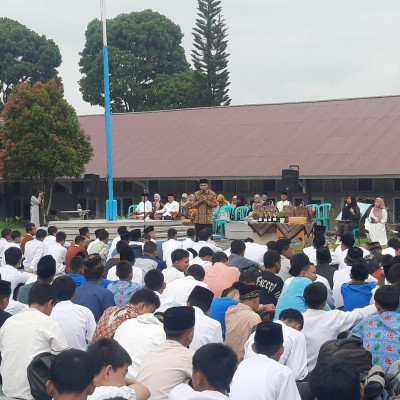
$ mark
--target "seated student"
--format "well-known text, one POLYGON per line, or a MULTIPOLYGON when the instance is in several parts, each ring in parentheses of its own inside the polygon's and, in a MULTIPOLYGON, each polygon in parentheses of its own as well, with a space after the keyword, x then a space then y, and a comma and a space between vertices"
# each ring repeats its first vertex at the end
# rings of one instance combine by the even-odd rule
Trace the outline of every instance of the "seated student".
POLYGON ((49 373, 49 379, 46 383, 46 388, 49 395, 55 400, 70 400, 68 399, 84 400, 94 392, 95 388, 93 380, 95 375, 95 368, 89 355, 85 351, 74 349, 68 349, 57 355, 51 362, 49 373))
POLYGON ((132 296, 129 303, 122 307, 114 306, 110 307, 104 312, 97 325, 93 337, 93 341, 94 341, 100 338, 113 338, 116 330, 123 322, 132 318, 137 318, 137 316, 148 313, 153 313, 159 307, 160 303, 158 297, 151 291, 147 289, 142 289, 135 292, 132 296))
POLYGON ((132 400, 146 400, 151 396, 148 388, 143 385, 125 377, 129 366, 132 362, 130 356, 122 346, 113 339, 107 339, 103 338, 91 344, 88 349, 87 352, 95 368, 95 376, 93 381, 96 387, 90 398, 92 400, 100 400, 114 398, 115 397, 132 400))
POLYGON ((162 270, 166 268, 165 263, 157 259, 157 243, 149 241, 144 244, 143 249, 143 254, 139 257, 137 257, 135 263, 135 267, 140 268, 143 273, 143 277, 150 269, 157 269, 162 270))
POLYGON ((310 375, 309 380, 309 385, 316 400, 362 400, 364 397, 364 388, 360 381, 359 371, 358 373, 349 362, 336 358, 329 358, 317 364, 317 365, 310 375))
POLYGON ((129 247, 130 237, 129 231, 128 233, 125 233, 121 234, 121 238, 116 244, 116 246, 114 252, 115 254, 109 259, 108 260, 105 265, 105 273, 108 274, 108 271, 113 267, 117 265, 120 261, 120 255, 122 248, 127 247, 129 247))
POLYGON ((288 199, 288 192, 286 191, 282 191, 280 196, 281 200, 276 203, 276 208, 277 208, 279 212, 283 211, 283 207, 286 206, 291 206, 291 205, 290 201, 286 200, 288 199))
POLYGON ((270 250, 265 252, 263 261, 265 269, 264 271, 260 271, 257 275, 256 281, 256 285, 261 288, 260 304, 272 304, 276 305, 281 294, 283 287, 283 281, 280 277, 275 274, 279 273, 281 266, 281 258, 278 252, 270 250))
POLYGON ((209 317, 210 308, 214 295, 209 289, 198 286, 196 286, 190 294, 187 301, 187 305, 193 307, 195 311, 195 319, 194 336, 192 342, 189 347, 194 350, 198 349, 202 346, 208 343, 223 343, 221 324, 215 320, 209 317))
POLYGON ((69 247, 66 253, 65 258, 65 272, 68 273, 70 272, 70 263, 71 259, 81 253, 83 253, 85 258, 87 256, 86 245, 86 240, 85 236, 80 235, 75 237, 75 243, 74 245, 69 247))
POLYGON ((215 252, 222 251, 222 249, 214 244, 211 240, 212 236, 212 232, 209 229, 205 228, 207 229, 203 229, 198 232, 198 241, 193 244, 192 248, 198 253, 200 253, 200 250, 204 247, 208 247, 212 250, 213 254, 215 252))
MULTIPOLYGON (((134 266, 135 262, 135 256, 133 251, 130 246, 126 247, 124 246, 120 251, 120 261, 126 261, 130 262, 132 270, 132 277, 131 281, 139 284, 143 284, 143 273, 141 269, 134 266)), ((117 281, 118 277, 116 273, 116 264, 108 270, 107 276, 107 280, 112 281, 117 281)))
POLYGON ((214 297, 210 307, 211 311, 209 317, 214 319, 220 322, 222 330, 223 337, 225 340, 225 333, 226 329, 225 320, 225 316, 227 311, 231 306, 235 306, 239 304, 239 298, 240 296, 239 291, 239 287, 243 285, 242 283, 238 282, 234 282, 231 287, 227 288, 222 291, 221 298, 214 297))
POLYGON ((255 273, 259 270, 263 270, 264 268, 263 266, 248 259, 244 257, 245 250, 246 248, 245 243, 241 240, 233 240, 231 244, 231 254, 228 259, 230 266, 238 268, 241 272, 245 271, 249 271, 255 273))
POLYGON ((10 282, 6 281, 0 279, 0 328, 1 328, 6 320, 10 317, 11 317, 11 314, 5 311, 4 311, 9 303, 10 298, 11 294, 11 286, 10 282))
POLYGON ((57 274, 64 274, 65 270, 65 259, 67 250, 64 246, 66 242, 66 233, 61 231, 56 233, 56 241, 47 248, 47 254, 52 256, 56 261, 56 270, 57 274))
POLYGON ((382 255, 390 255, 393 257, 400 255, 400 242, 398 238, 392 238, 388 240, 387 248, 382 250, 382 255))
POLYGON ((119 279, 118 281, 110 283, 106 288, 113 293, 115 305, 121 307, 127 304, 132 296, 134 292, 142 288, 142 285, 132 281, 133 274, 132 270, 132 266, 130 262, 126 261, 120 261, 116 267, 116 274, 119 279))
MULTIPOLYGON (((1 257, 3 250, 4 246, 9 242, 11 241, 11 229, 7 228, 5 228, 1 231, 0 248, 0 260, 1 262, 1 257)), ((2 266, 2 263, 1 264, 2 266)))
POLYGON ((189 248, 193 248, 193 247, 195 243, 196 233, 194 228, 188 228, 187 231, 186 235, 186 239, 182 242, 182 247, 185 251, 186 250, 189 248))
POLYGON ((84 275, 86 279, 86 283, 76 289, 77 295, 72 299, 73 303, 88 307, 93 313, 96 322, 98 322, 101 316, 106 309, 114 305, 114 296, 110 291, 102 287, 100 284, 103 278, 104 269, 104 265, 101 258, 98 254, 93 254, 84 260, 84 275))
POLYGON ((343 311, 351 311, 356 308, 361 308, 369 304, 372 296, 372 290, 377 286, 373 283, 367 282, 364 281, 368 278, 368 268, 365 262, 361 261, 357 261, 351 268, 351 274, 350 272, 351 281, 348 283, 343 283, 341 287, 341 293, 343 298, 344 304, 343 311))
POLYGON ((76 294, 76 287, 74 281, 69 276, 60 276, 55 279, 52 285, 55 289, 58 302, 53 308, 50 317, 54 320, 59 323, 67 340, 69 347, 82 350, 86 350, 87 346, 91 341, 96 327, 96 323, 92 312, 86 307, 81 306, 77 304, 73 304, 71 300, 76 294))
POLYGON ((249 271, 245 271, 241 273, 239 277, 239 282, 246 285, 256 285, 256 277, 257 277, 255 273, 249 271))
POLYGON ((34 239, 27 242, 25 246, 24 254, 24 258, 23 265, 25 270, 31 273, 36 272, 37 268, 37 264, 43 255, 44 249, 44 244, 43 242, 47 234, 46 230, 42 229, 38 229, 36 232, 36 235, 34 239))
POLYGON ((231 286, 234 282, 238 281, 240 275, 240 271, 236 268, 230 268, 227 255, 223 252, 217 252, 212 255, 212 265, 205 267, 205 273, 204 282, 208 285, 210 289, 214 294, 215 297, 221 297, 222 291, 226 288, 231 286))
POLYGON ((219 343, 209 343, 197 350, 193 357, 192 363, 193 367, 192 378, 192 386, 185 384, 181 384, 172 389, 169 396, 169 400, 203 400, 214 399, 227 400, 231 382, 237 367, 238 360, 236 355, 230 347, 219 343))
POLYGON ((378 315, 369 316, 360 322, 351 331, 351 335, 358 337, 363 340, 363 345, 372 355, 372 361, 373 365, 380 365, 385 372, 398 358, 400 351, 400 326, 399 315, 396 310, 399 308, 399 298, 398 291, 392 286, 387 285, 379 287, 375 294, 375 304, 378 311, 378 315))
POLYGON ((171 259, 173 266, 165 269, 161 272, 164 274, 164 279, 167 286, 171 282, 176 279, 182 279, 185 275, 189 266, 189 251, 181 249, 177 249, 171 252, 171 259))
POLYGON ((281 238, 275 242, 275 250, 280 254, 281 258, 281 269, 277 274, 285 283, 285 280, 291 277, 289 271, 291 267, 290 260, 293 256, 293 247, 290 240, 285 238, 281 238))
POLYGON ((108 244, 109 238, 109 232, 104 229, 99 232, 99 242, 93 245, 88 252, 89 255, 95 254, 99 254, 103 261, 106 262, 106 259, 108 254, 109 248, 108 244))
POLYGON ((306 311, 307 307, 303 296, 304 289, 314 281, 316 280, 316 268, 309 261, 308 257, 303 253, 297 253, 290 259, 291 268, 288 272, 294 277, 289 286, 284 289, 279 299, 276 308, 278 308, 274 319, 278 319, 281 311, 290 308, 292 308, 302 312, 306 311))
POLYGON ((177 249, 182 249, 182 242, 177 241, 177 233, 176 229, 172 228, 169 228, 167 234, 167 241, 166 241, 162 243, 162 247, 163 261, 166 262, 170 254, 172 256, 172 252, 177 249))
POLYGON ((233 378, 229 398, 231 400, 237 400, 250 399, 254 400, 273 399, 282 399, 301 400, 293 374, 290 368, 277 362, 283 353, 283 340, 282 325, 275 323, 260 323, 257 327, 254 338, 253 349, 257 355, 244 360, 239 366, 233 378))
POLYGON ((86 283, 86 279, 83 275, 84 271, 84 258, 81 256, 76 256, 70 259, 70 272, 65 275, 70 277, 74 280, 76 287, 78 287, 86 283))
POLYGON ((315 367, 319 351, 322 344, 331 339, 336 339, 339 334, 349 329, 357 324, 367 316, 377 314, 377 310, 375 305, 370 305, 363 308, 357 308, 349 312, 338 310, 323 311, 327 300, 327 291, 326 286, 319 282, 315 282, 304 288, 304 299, 308 307, 307 311, 303 313, 304 321, 304 326, 302 332, 306 338, 308 365, 309 371, 312 371, 315 367))
POLYGON ((60 326, 49 316, 56 301, 55 290, 51 285, 37 282, 32 287, 29 294, 29 310, 16 314, 6 320, 0 331, 0 349, 2 360, 0 368, 0 372, 3 379, 2 391, 8 397, 27 399, 32 399, 31 390, 27 375, 27 367, 35 356, 44 352, 49 352, 56 354, 68 348, 68 344, 60 326))
MULTIPOLYGON (((302 380, 306 378, 308 374, 307 361, 306 340, 304 335, 301 331, 303 327, 304 321, 303 315, 298 310, 290 309, 286 309, 281 312, 280 319, 274 322, 282 325, 283 336, 284 340, 283 344, 284 350, 279 359, 280 363, 287 366, 292 370, 295 380, 302 380)), ((252 357, 256 355, 252 348, 255 334, 254 331, 250 336, 245 345, 245 359, 252 357)))
MULTIPOLYGON (((93 245, 96 245, 100 241, 99 237, 99 233, 104 229, 102 228, 98 228, 100 229, 96 229, 94 233, 95 233, 95 240, 91 241, 87 246, 87 252, 89 253, 93 245)), ((83 236, 85 236, 84 234, 83 236)))
POLYGON ((190 266, 187 271, 185 276, 181 279, 177 279, 167 284, 164 290, 164 294, 174 296, 176 300, 180 303, 185 304, 189 296, 193 289, 197 286, 201 286, 208 289, 208 285, 203 282, 205 275, 204 268, 199 265, 195 264, 190 266))
MULTIPOLYGON (((125 234, 129 234, 129 232, 126 226, 119 226, 117 229, 118 234, 113 240, 108 253, 107 256, 107 262, 118 253, 116 251, 116 246, 119 241, 122 240, 122 235, 125 235, 125 238, 129 237, 125 234)), ((124 239, 129 242, 129 239, 124 239)))
MULTIPOLYGON (((53 257, 48 255, 41 258, 38 263, 37 270, 37 282, 41 282, 43 283, 50 284, 53 282, 56 272, 56 263, 53 257)), ((29 293, 31 289, 35 282, 34 282, 23 285, 19 288, 18 292, 17 301, 23 303, 28 304, 29 293)))
POLYGON ((154 311, 159 312, 165 312, 168 308, 173 307, 182 306, 183 304, 176 301, 175 297, 172 295, 168 295, 164 293, 166 286, 164 280, 164 276, 161 271, 157 270, 150 270, 144 277, 145 284, 145 288, 151 290, 158 296, 160 301, 160 306, 154 311))
POLYGON ((196 264, 200 265, 204 268, 208 266, 212 265, 212 257, 214 253, 212 249, 206 246, 203 246, 199 251, 198 256, 194 257, 190 262, 189 265, 196 264))
POLYGON ((181 383, 189 383, 192 373, 192 359, 195 352, 188 347, 192 341, 194 333, 195 317, 195 313, 193 307, 171 307, 164 314, 164 330, 166 334, 166 341, 161 345, 156 347, 147 354, 140 365, 137 377, 138 381, 142 383, 149 388, 153 399, 167 400, 170 392, 174 387, 181 383))
POLYGON ((244 346, 254 327, 261 322, 261 317, 257 312, 260 301, 260 288, 255 285, 243 285, 239 287, 240 301, 238 305, 230 307, 227 311, 225 316, 226 330, 226 344, 230 345, 235 351, 238 356, 239 361, 243 360, 244 354, 244 346))
POLYGON ((8 241, 4 246, 1 255, 1 267, 4 267, 6 264, 5 255, 5 251, 10 248, 13 247, 20 249, 21 236, 21 232, 17 230, 11 232, 11 241, 8 241))
POLYGON ((328 280, 331 289, 333 289, 333 279, 334 273, 338 270, 331 265, 332 259, 332 254, 329 249, 325 247, 317 248, 316 255, 316 271, 317 275, 321 276, 328 280))

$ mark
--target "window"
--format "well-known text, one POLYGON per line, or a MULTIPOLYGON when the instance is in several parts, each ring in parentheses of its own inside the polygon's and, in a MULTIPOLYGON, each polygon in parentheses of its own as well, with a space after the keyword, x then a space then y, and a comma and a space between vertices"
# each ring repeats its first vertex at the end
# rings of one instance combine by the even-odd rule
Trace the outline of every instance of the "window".
POLYGON ((218 192, 219 193, 223 192, 223 180, 213 180, 211 183, 211 188, 214 192, 218 192))
POLYGON ((358 190, 361 191, 372 191, 373 189, 373 182, 372 178, 362 178, 358 179, 358 190))
POLYGON ((395 178, 394 181, 394 190, 396 191, 400 191, 400 178, 395 178))
POLYGON ((65 186, 58 183, 55 183, 53 189, 54 193, 63 193, 67 192, 67 188, 65 186))
POLYGON ((355 179, 346 179, 342 180, 342 191, 349 192, 357 191, 358 189, 357 180, 355 179))
POLYGON ((311 180, 311 191, 314 192, 323 192, 324 190, 324 181, 321 179, 317 179, 315 180, 311 180))
POLYGON ((83 181, 79 181, 77 182, 73 182, 72 185, 72 192, 75 193, 80 193, 84 192, 84 183, 83 181))
POLYGON ((133 186, 132 181, 123 181, 122 184, 122 191, 125 192, 132 192, 133 188, 133 186))
POLYGON ((270 192, 275 192, 276 190, 276 181, 274 180, 263 180, 263 191, 270 192))

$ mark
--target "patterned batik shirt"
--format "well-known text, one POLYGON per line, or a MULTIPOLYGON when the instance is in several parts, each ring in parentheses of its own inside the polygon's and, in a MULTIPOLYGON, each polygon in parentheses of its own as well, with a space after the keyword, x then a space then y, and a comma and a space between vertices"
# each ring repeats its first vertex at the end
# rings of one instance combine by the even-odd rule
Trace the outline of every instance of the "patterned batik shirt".
POLYGON ((400 358, 400 314, 393 312, 384 312, 378 315, 367 317, 351 330, 351 335, 358 337, 363 340, 363 345, 372 355, 372 361, 373 365, 380 365, 385 372, 392 364, 394 362, 400 358))
POLYGON ((201 201, 200 198, 203 194, 201 190, 194 193, 194 198, 191 204, 193 208, 197 209, 197 214, 195 218, 195 223, 202 224, 213 224, 213 217, 212 213, 213 209, 218 205, 215 192, 211 191, 212 190, 207 189, 205 194, 206 198, 206 201, 201 201))
POLYGON ((106 288, 111 291, 114 296, 115 305, 119 307, 126 306, 124 305, 128 304, 134 292, 142 288, 144 286, 135 282, 121 281, 111 282, 106 288))

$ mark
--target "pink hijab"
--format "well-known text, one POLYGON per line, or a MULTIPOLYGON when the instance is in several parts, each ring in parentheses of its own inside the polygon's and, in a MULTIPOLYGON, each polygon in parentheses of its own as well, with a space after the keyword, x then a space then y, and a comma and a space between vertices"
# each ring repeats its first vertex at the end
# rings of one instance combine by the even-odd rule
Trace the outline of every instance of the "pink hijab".
POLYGON ((379 197, 378 197, 374 200, 377 200, 378 204, 376 207, 374 204, 373 212, 376 217, 380 220, 382 219, 382 210, 385 209, 386 209, 386 207, 383 199, 379 197))

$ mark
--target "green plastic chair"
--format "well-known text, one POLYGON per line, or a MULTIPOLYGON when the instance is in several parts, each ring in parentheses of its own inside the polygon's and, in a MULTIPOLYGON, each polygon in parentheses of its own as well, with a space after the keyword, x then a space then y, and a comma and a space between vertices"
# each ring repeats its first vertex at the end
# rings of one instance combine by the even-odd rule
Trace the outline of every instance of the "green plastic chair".
POLYGON ((315 223, 315 219, 316 219, 320 217, 319 209, 320 205, 318 204, 310 204, 306 206, 309 207, 314 207, 316 211, 316 218, 315 217, 314 220, 315 223))
POLYGON ((131 205, 128 209, 128 216, 132 215, 131 214, 132 212, 133 214, 136 210, 138 206, 139 205, 131 205))
POLYGON ((234 209, 234 220, 237 221, 244 221, 245 218, 248 214, 250 210, 250 208, 246 206, 242 206, 234 209))
MULTIPOLYGON (((359 228, 354 228, 352 231, 354 239, 355 241, 358 237, 358 244, 362 243, 361 242, 359 230, 359 228)), ((362 213, 360 213, 360 221, 362 217, 362 213)))
POLYGON ((318 217, 314 218, 314 222, 321 221, 323 226, 327 226, 329 230, 331 230, 330 215, 331 204, 329 203, 324 203, 319 205, 318 217))
POLYGON ((229 205, 225 205, 220 208, 219 214, 218 218, 213 221, 213 233, 217 233, 219 228, 221 234, 225 236, 225 229, 227 221, 221 220, 219 218, 223 212, 228 212, 232 220, 233 211, 234 213, 235 208, 229 205))

